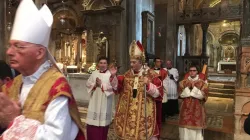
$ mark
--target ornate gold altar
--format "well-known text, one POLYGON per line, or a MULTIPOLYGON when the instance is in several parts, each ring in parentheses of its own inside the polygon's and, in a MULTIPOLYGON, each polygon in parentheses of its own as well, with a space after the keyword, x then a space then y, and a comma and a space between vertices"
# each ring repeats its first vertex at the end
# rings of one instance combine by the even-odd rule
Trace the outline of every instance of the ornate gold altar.
POLYGON ((118 27, 120 23, 121 13, 123 9, 120 5, 123 0, 83 0, 82 8, 77 10, 82 12, 81 16, 76 11, 73 7, 74 6, 62 1, 61 6, 54 10, 54 22, 52 30, 52 38, 50 46, 51 52, 54 52, 54 56, 59 64, 64 66, 63 71, 69 73, 76 73, 87 72, 89 67, 95 63, 100 56, 105 56, 110 60, 117 60, 116 56, 117 52, 116 48, 118 47, 117 40, 121 36, 117 34, 120 29, 116 27, 118 27))

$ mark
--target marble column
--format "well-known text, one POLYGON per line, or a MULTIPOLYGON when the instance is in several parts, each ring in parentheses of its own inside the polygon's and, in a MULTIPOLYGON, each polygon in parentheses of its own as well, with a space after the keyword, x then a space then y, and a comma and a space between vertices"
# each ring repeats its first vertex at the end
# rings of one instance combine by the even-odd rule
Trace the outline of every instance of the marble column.
POLYGON ((5 27, 6 19, 5 21, 6 17, 5 19, 6 15, 5 17, 6 11, 6 0, 1 0, 0 3, 0 33, 1 31, 0 38, 0 60, 5 60, 5 49, 6 51, 5 46, 5 27))
MULTIPOLYGON (((173 61, 174 62, 176 62, 177 48, 177 39, 178 41, 177 30, 178 32, 176 21, 176 9, 178 6, 178 1, 174 0, 169 0, 167 6, 167 13, 166 18, 167 16, 166 23, 166 46, 165 51, 166 55, 165 56, 165 60, 169 59, 173 61)), ((177 63, 174 63, 174 67, 176 64, 177 63)))
POLYGON ((209 23, 202 23, 201 25, 203 33, 202 46, 202 54, 200 55, 204 56, 207 56, 207 32, 209 25, 209 23))
POLYGON ((186 24, 184 25, 186 36, 186 47, 184 56, 190 56, 190 46, 191 36, 190 35, 192 24, 186 24))
POLYGON ((238 55, 237 53, 238 58, 236 59, 237 63, 237 77, 235 97, 235 109, 234 116, 235 120, 234 137, 235 140, 245 140, 250 139, 250 136, 244 132, 243 126, 246 119, 250 111, 250 107, 249 101, 250 103, 249 90, 250 92, 249 83, 249 78, 250 78, 249 74, 249 70, 250 64, 249 65, 250 51, 250 29, 249 31, 250 23, 250 6, 249 8, 250 3, 249 0, 243 0, 242 9, 243 7, 243 17, 241 23, 241 41, 240 45, 238 49, 238 55))

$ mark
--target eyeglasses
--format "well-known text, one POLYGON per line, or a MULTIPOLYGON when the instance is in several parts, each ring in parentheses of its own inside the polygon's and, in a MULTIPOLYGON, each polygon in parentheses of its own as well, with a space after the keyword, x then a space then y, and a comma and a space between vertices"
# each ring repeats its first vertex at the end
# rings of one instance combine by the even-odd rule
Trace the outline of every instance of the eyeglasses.
POLYGON ((189 70, 190 72, 194 72, 198 70, 189 70))
POLYGON ((24 46, 19 44, 15 44, 11 45, 8 45, 7 48, 8 49, 12 48, 13 49, 17 52, 19 52, 25 49, 26 48, 28 48, 28 46, 24 46))

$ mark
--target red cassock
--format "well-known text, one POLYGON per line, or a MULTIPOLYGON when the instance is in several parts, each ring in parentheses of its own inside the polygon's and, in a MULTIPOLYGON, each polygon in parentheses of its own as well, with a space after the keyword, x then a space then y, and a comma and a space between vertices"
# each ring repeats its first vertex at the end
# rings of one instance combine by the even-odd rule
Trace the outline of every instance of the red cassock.
MULTIPOLYGON (((160 100, 160 98, 156 100, 156 104, 157 116, 156 114, 157 119, 157 123, 159 128, 159 133, 161 129, 162 119, 162 98, 160 100)), ((162 81, 168 76, 168 72, 162 68, 159 70, 159 76, 158 76, 161 81, 162 81)), ((162 92, 161 95, 162 95, 161 97, 163 97, 163 93, 164 95, 163 90, 159 91, 162 92)), ((159 139, 160 134, 158 137, 159 139)), ((154 70, 153 68, 152 70, 154 70)))

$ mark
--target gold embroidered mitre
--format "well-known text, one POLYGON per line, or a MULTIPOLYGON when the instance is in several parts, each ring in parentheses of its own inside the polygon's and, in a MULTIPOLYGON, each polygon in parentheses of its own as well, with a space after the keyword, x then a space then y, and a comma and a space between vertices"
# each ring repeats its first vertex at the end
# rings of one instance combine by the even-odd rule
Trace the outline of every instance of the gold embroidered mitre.
POLYGON ((129 48, 129 51, 130 59, 134 59, 141 60, 144 64, 145 60, 145 53, 144 48, 140 42, 138 40, 136 43, 135 39, 131 44, 129 48))

